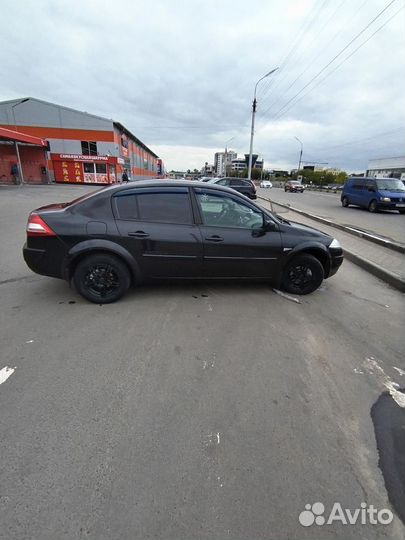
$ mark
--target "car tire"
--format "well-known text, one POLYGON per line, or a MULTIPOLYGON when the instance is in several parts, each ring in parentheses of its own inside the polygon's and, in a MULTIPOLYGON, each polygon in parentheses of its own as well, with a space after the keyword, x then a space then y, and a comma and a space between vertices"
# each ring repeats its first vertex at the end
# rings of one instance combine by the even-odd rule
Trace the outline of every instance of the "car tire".
POLYGON ((75 286, 80 295, 91 302, 101 304, 105 304, 114 302, 121 298, 130 286, 131 280, 129 271, 125 263, 113 255, 100 253, 87 256, 79 262, 74 271, 73 280, 75 286))
POLYGON ((374 213, 377 211, 377 202, 374 198, 372 201, 370 201, 368 208, 369 212, 374 213))
POLYGON ((321 284, 324 278, 324 269, 320 261, 312 255, 308 254, 296 255, 291 261, 290 260, 284 268, 281 285, 283 290, 292 294, 305 295, 314 292, 321 284))
POLYGON ((342 206, 346 208, 349 206, 349 201, 348 197, 344 196, 343 198, 342 196, 341 202, 342 206))
POLYGON ((399 210, 398 210, 400 214, 405 214, 405 209, 401 209, 399 210))

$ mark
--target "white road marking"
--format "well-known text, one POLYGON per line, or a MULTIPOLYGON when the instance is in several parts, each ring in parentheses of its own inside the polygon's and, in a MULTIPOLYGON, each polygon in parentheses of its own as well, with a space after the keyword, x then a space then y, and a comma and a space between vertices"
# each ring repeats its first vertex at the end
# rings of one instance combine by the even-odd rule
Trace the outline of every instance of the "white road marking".
POLYGON ((32 343, 35 341, 32 339, 25 342, 28 344, 28 343, 32 343))
POLYGON ((16 368, 15 367, 13 368, 6 366, 0 370, 0 384, 4 383, 14 372, 16 368))
POLYGON ((367 357, 363 363, 363 365, 370 374, 374 375, 378 382, 386 388, 389 392, 391 396, 394 400, 400 407, 405 408, 405 394, 396 389, 400 386, 395 382, 387 375, 386 375, 383 369, 377 362, 373 357, 367 357))
POLYGON ((400 375, 401 376, 405 375, 405 371, 397 367, 393 366, 393 370, 394 368, 400 375))
POLYGON ((217 443, 219 446, 220 442, 220 434, 218 431, 216 434, 217 439, 217 443))

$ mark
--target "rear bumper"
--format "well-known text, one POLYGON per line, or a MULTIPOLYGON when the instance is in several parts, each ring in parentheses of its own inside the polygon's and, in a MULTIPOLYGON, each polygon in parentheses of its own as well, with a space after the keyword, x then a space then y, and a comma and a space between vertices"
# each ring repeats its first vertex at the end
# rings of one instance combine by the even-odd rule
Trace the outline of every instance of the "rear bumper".
POLYGON ((56 262, 55 257, 50 255, 48 250, 32 248, 28 248, 26 243, 24 244, 23 251, 23 257, 28 267, 34 272, 41 275, 58 278, 62 278, 61 266, 56 262))

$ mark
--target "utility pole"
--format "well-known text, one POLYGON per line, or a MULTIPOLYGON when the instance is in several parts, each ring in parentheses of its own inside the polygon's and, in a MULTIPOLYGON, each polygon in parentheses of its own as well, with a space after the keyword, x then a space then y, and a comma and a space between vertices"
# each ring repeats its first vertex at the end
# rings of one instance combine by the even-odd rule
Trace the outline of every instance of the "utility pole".
POLYGON ((279 68, 275 68, 259 79, 255 85, 253 102, 252 107, 251 133, 250 142, 249 158, 248 173, 248 179, 251 180, 252 163, 253 143, 254 134, 255 118, 256 111, 257 105, 257 101, 256 97, 257 87, 259 83, 277 70, 279 68))
POLYGON ((299 157, 299 161, 297 173, 297 181, 298 179, 299 173, 301 165, 302 160, 303 148, 303 144, 301 140, 297 137, 294 138, 300 143, 301 147, 299 157))

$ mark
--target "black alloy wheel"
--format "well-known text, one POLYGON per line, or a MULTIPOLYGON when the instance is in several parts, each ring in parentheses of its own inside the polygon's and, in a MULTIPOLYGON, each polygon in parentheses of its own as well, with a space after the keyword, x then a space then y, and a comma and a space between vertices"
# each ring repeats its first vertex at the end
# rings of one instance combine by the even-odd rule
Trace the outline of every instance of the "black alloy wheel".
POLYGON ((79 262, 75 270, 73 279, 77 291, 86 299, 92 302, 102 304, 111 303, 121 298, 130 286, 130 274, 125 264, 115 256, 107 254, 95 254, 87 257, 79 262))
POLYGON ((309 294, 316 290, 321 284, 324 278, 324 270, 320 261, 312 255, 308 254, 302 254, 294 257, 286 266, 283 273, 282 282, 282 288, 289 293, 302 295, 309 294))

